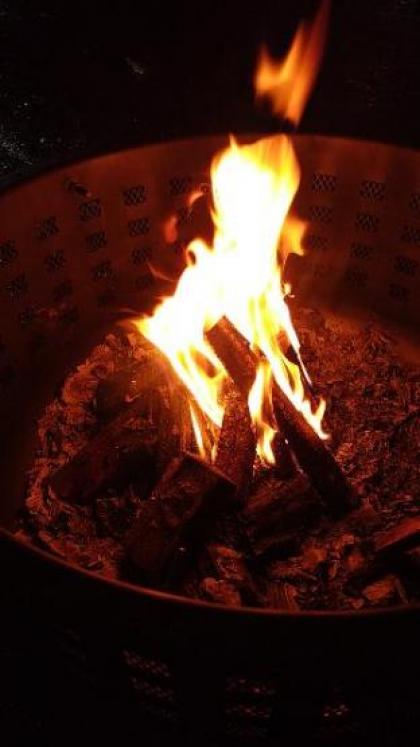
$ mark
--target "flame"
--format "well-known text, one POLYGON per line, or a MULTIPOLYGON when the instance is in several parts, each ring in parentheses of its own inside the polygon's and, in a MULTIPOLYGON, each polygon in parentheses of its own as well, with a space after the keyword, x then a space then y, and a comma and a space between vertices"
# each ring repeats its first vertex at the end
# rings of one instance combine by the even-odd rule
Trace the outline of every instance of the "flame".
POLYGON ((268 403, 271 411, 272 372, 267 361, 262 360, 259 364, 253 386, 251 387, 248 398, 248 404, 250 413, 252 420, 255 424, 257 437, 257 454, 264 463, 271 464, 275 464, 275 458, 272 447, 272 444, 276 431, 267 420, 263 411, 264 405, 268 403))
POLYGON ((203 436, 198 419, 195 413, 194 408, 191 402, 189 404, 191 420, 194 434, 199 453, 202 458, 206 458, 206 451, 204 445, 204 441, 203 436))
MULTIPOLYGON (((322 400, 314 410, 306 396, 302 376, 310 381, 300 357, 299 344, 286 301, 291 289, 284 281, 284 267, 289 253, 303 254, 302 241, 306 225, 289 215, 290 207, 298 188, 300 176, 299 166, 290 139, 283 134, 246 145, 239 145, 232 136, 229 146, 215 157, 211 166, 214 236, 211 244, 198 237, 189 244, 186 254, 187 265, 172 296, 164 298, 156 307, 152 315, 136 320, 139 330, 166 354, 179 378, 184 382, 192 397, 191 418, 198 449, 201 454, 215 454, 215 443, 206 446, 196 409, 198 406, 212 425, 211 434, 220 429, 223 417, 223 394, 227 373, 205 338, 205 333, 224 315, 230 320, 254 348, 264 354, 249 394, 249 408, 258 439, 257 452, 266 463, 275 462, 271 444, 276 430, 270 401, 273 379, 319 435, 326 438, 321 423, 325 405, 322 400), (295 350, 294 362, 287 357, 288 348, 295 350)), ((264 52, 255 78, 258 94, 271 96, 275 110, 296 119, 300 114, 318 68, 325 28, 328 2, 324 2, 311 29, 300 27, 285 62, 275 68, 264 52)), ((188 203, 192 205, 196 197, 195 192, 188 203)))
POLYGON ((305 23, 300 24, 290 48, 285 58, 276 62, 269 54, 265 47, 261 49, 259 62, 254 81, 255 88, 257 97, 269 97, 274 113, 287 119, 296 125, 300 120, 308 98, 314 84, 320 66, 327 30, 330 4, 330 0, 323 0, 312 25, 305 23))

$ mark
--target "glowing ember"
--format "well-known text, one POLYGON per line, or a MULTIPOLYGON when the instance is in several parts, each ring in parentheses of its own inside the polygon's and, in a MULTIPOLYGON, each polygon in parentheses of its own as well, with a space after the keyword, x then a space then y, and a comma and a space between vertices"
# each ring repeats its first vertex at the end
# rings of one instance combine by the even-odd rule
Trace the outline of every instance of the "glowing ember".
MULTIPOLYGON (((230 320, 255 349, 262 351, 266 360, 260 364, 254 384, 249 395, 249 407, 258 438, 258 455, 267 463, 275 462, 271 444, 276 431, 271 404, 271 386, 273 377, 286 395, 320 436, 325 437, 321 424, 324 408, 322 401, 314 411, 306 396, 301 374, 303 367, 289 360, 286 354, 290 346, 295 352, 296 360, 300 361, 298 340, 285 299, 291 291, 283 279, 285 261, 291 252, 302 254, 302 241, 305 225, 287 216, 299 184, 299 168, 290 138, 280 135, 241 146, 232 137, 229 147, 214 158, 211 169, 214 233, 212 245, 197 237, 187 248, 187 266, 180 278, 174 296, 166 298, 156 307, 152 316, 136 320, 139 330, 166 354, 178 376, 188 388, 194 401, 191 411, 192 424, 200 453, 211 460, 215 444, 206 445, 195 410, 197 406, 217 429, 221 427, 223 415, 223 391, 227 374, 203 336, 223 315, 230 320)), ((300 27, 285 61, 276 63, 263 51, 255 79, 257 94, 269 97, 275 112, 297 122, 317 73, 325 34, 328 4, 324 1, 311 29, 300 27)), ((173 227, 169 222, 166 228, 170 233, 173 227)))

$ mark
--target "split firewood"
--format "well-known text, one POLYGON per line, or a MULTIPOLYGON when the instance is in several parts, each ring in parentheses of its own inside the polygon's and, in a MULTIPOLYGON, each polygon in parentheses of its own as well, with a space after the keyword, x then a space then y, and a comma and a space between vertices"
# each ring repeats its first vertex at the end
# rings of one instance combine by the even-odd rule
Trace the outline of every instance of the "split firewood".
POLYGON ((405 519, 390 529, 384 532, 378 533, 374 540, 374 548, 377 554, 383 556, 396 554, 412 548, 418 544, 420 540, 420 516, 405 519))
MULTIPOLYGON (((277 422, 302 468, 306 473, 319 494, 325 501, 330 514, 338 516, 355 506, 356 499, 350 486, 331 453, 303 416, 294 406, 274 381, 272 395, 274 412, 277 422)), ((223 318, 207 333, 207 337, 214 350, 233 380, 244 395, 247 396, 255 378, 258 361, 257 355, 252 352, 247 342, 227 319, 223 318)))
POLYGON ((244 501, 249 491, 252 480, 255 456, 256 440, 252 425, 247 402, 237 388, 233 385, 229 389, 225 401, 225 409, 222 426, 218 441, 215 464, 218 469, 228 476, 237 487, 236 494, 239 500, 244 501))
POLYGON ((247 505, 242 514, 245 526, 245 531, 252 549, 256 557, 266 556, 273 553, 289 553, 296 550, 300 534, 319 517, 319 497, 304 475, 299 474, 291 480, 285 481, 274 478, 270 478, 263 482, 250 497, 247 505))
POLYGON ((61 467, 52 475, 49 485, 59 499, 66 502, 86 504, 100 491, 110 486, 126 483, 141 470, 151 470, 158 445, 157 429, 140 413, 143 405, 140 401, 136 401, 106 426, 94 437, 68 462, 61 467))
POLYGON ((194 546, 211 530, 214 522, 226 508, 232 505, 235 489, 234 484, 221 472, 194 455, 185 454, 172 462, 153 491, 151 496, 142 506, 137 519, 127 535, 125 544, 128 555, 145 583, 164 583, 169 576, 174 577, 177 569, 171 565, 177 550, 185 545, 194 546))

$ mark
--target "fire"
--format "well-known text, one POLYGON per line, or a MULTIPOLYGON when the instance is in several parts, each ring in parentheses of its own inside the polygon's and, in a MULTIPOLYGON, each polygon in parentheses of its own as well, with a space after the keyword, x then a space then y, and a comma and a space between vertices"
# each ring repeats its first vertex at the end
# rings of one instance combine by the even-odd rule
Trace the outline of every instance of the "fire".
POLYGON ((298 29, 288 53, 283 61, 277 62, 271 58, 266 49, 262 48, 254 82, 257 97, 267 96, 270 100, 275 113, 291 121, 295 125, 299 122, 318 73, 326 37, 329 13, 330 0, 323 0, 312 26, 302 22, 298 29))
MULTIPOLYGON (((200 453, 210 459, 214 453, 214 443, 206 444, 197 415, 197 406, 212 425, 212 434, 221 427, 223 416, 223 395, 227 374, 205 338, 205 333, 224 315, 230 320, 255 349, 264 353, 248 402, 258 438, 258 455, 267 463, 275 462, 271 444, 276 431, 271 404, 271 391, 273 379, 321 437, 325 437, 321 423, 325 406, 322 401, 314 410, 305 393, 303 377, 307 375, 300 358, 299 345, 286 300, 291 290, 284 281, 284 266, 290 252, 302 254, 303 223, 289 217, 289 210, 299 185, 300 171, 291 141, 284 135, 262 139, 249 145, 239 145, 233 137, 228 147, 215 157, 211 166, 214 236, 211 246, 199 237, 191 242, 186 251, 187 265, 172 296, 163 299, 151 316, 136 320, 139 330, 166 354, 177 374, 189 390, 194 403, 191 407, 192 426, 200 453), (291 348, 294 352, 294 362, 286 355, 291 348)), ((263 52, 255 79, 258 94, 269 96, 277 113, 283 113, 295 121, 299 117, 315 76, 321 54, 328 2, 324 2, 311 29, 301 26, 285 60, 277 65, 263 52)))

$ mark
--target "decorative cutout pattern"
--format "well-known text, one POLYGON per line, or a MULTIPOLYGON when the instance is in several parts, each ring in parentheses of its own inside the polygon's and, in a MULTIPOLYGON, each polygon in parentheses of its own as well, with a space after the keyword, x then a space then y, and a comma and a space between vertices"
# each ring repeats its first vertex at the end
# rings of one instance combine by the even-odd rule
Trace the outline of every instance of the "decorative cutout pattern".
POLYGON ((92 219, 100 217, 102 213, 102 207, 100 199, 97 198, 80 204, 79 209, 79 213, 81 221, 88 221, 92 219))
POLYGON ((192 176, 175 176, 169 179, 169 192, 170 196, 175 196, 189 193, 192 189, 192 176))
POLYGON ((328 240, 326 236, 315 234, 306 234, 303 241, 305 249, 309 251, 322 251, 326 249, 328 244, 328 240))
POLYGON ((129 188, 123 191, 123 202, 127 207, 134 206, 139 204, 143 204, 146 200, 146 189, 145 185, 140 184, 129 188))
POLYGON ((6 291, 12 300, 17 300, 27 293, 28 289, 28 284, 26 276, 24 273, 21 273, 6 284, 6 291))
POLYGON ((328 224, 332 222, 333 212, 332 207, 328 206, 320 205, 310 205, 308 211, 309 217, 312 221, 316 221, 324 224, 328 224))
POLYGON ((414 276, 417 270, 418 266, 418 262, 411 258, 404 255, 399 255, 395 257, 394 265, 394 269, 398 272, 410 276, 414 276))
POLYGON ((151 252, 149 247, 138 247, 133 249, 131 255, 131 260, 134 265, 138 265, 142 264, 147 261, 150 256, 151 252))
POLYGON ((374 252, 374 247, 363 243, 356 242, 352 242, 350 249, 350 256, 356 259, 363 260, 367 260, 371 258, 374 252))
POLYGON ((16 259, 18 255, 14 241, 7 241, 0 244, 0 269, 9 265, 16 259))
POLYGON ((94 281, 101 281, 105 279, 109 278, 113 276, 112 264, 110 260, 104 260, 91 268, 92 277, 94 281))
POLYGON ((385 183, 373 180, 363 180, 361 183, 360 192, 360 196, 366 199, 374 201, 383 201, 385 196, 386 188, 385 183))
POLYGON ((420 244, 420 228, 413 226, 405 225, 402 232, 401 239, 406 242, 412 244, 420 244))
POLYGON ((355 222, 355 226, 360 229, 367 232, 376 232, 378 228, 379 222, 379 217, 375 215, 369 213, 359 212, 356 216, 355 222))
POLYGON ((43 219, 40 223, 36 225, 35 230, 35 235, 37 239, 42 241, 47 239, 52 236, 58 233, 58 227, 57 220, 55 216, 50 216, 50 217, 43 219))
POLYGON ((66 259, 63 250, 58 250, 48 255, 45 259, 44 262, 47 272, 55 272, 61 269, 66 263, 66 259))
POLYGON ((87 245, 87 250, 90 254, 106 246, 107 242, 107 237, 105 231, 100 231, 88 235, 85 240, 87 245))
POLYGON ((337 189, 338 179, 337 175, 326 173, 316 172, 312 174, 311 190, 318 192, 333 192, 337 189))
POLYGON ((141 217, 143 218, 136 219, 128 222, 128 233, 130 237, 134 237, 139 235, 143 235, 149 232, 150 228, 150 219, 147 217, 141 217))

